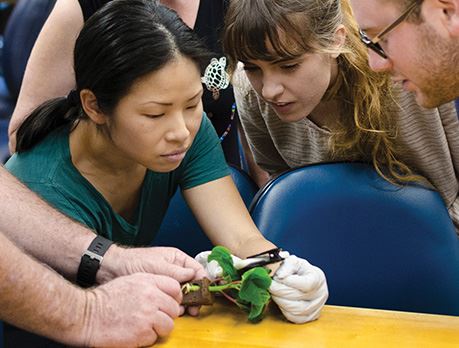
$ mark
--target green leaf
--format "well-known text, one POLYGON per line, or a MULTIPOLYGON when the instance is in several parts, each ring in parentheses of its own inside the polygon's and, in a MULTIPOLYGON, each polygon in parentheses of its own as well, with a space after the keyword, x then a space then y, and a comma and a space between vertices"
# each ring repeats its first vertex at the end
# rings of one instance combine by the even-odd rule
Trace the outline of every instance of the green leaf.
POLYGON ((232 258, 230 253, 228 249, 221 246, 217 246, 212 249, 211 253, 208 257, 208 262, 213 260, 217 261, 220 266, 223 270, 223 274, 224 278, 230 277, 230 281, 239 280, 240 277, 235 267, 234 267, 232 258))
POLYGON ((257 321, 261 320, 264 309, 270 300, 271 296, 268 290, 271 284, 272 280, 267 269, 260 267, 256 267, 245 272, 242 276, 242 281, 241 288, 238 295, 238 300, 243 306, 250 308, 248 319, 251 321, 257 321))

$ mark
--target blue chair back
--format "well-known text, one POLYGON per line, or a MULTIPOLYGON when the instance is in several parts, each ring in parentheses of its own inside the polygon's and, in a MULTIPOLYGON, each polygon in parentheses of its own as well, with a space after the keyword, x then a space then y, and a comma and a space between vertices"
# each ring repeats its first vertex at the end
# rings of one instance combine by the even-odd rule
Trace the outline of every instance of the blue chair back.
MULTIPOLYGON (((185 201, 179 189, 170 202, 169 207, 160 229, 152 245, 161 246, 174 246, 193 256, 204 250, 210 250, 213 246, 210 241, 202 230, 185 201)), ((231 175, 235 184, 239 191, 244 202, 248 206, 258 190, 257 186, 249 176, 242 170, 234 166, 230 166, 231 175)))
POLYGON ((399 187, 386 182, 368 165, 356 163, 335 163, 308 166, 289 171, 268 184, 255 198, 250 210, 255 223, 268 239, 291 253, 302 257, 323 269, 327 277, 330 295, 328 304, 455 315, 459 315, 459 244, 455 229, 439 193, 416 185, 399 187))

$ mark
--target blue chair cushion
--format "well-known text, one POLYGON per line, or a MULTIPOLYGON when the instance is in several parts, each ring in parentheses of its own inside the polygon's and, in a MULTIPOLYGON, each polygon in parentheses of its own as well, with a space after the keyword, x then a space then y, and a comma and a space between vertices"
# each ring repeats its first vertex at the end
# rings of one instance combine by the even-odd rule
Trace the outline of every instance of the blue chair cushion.
POLYGON ((442 200, 438 193, 422 187, 413 185, 401 187, 393 185, 382 179, 370 166, 363 164, 338 163, 315 165, 290 171, 282 175, 270 183, 257 195, 251 208, 252 217, 259 228, 269 240, 288 251, 306 259, 323 269, 327 277, 330 293, 329 304, 455 315, 459 315, 459 244, 455 229, 442 200))

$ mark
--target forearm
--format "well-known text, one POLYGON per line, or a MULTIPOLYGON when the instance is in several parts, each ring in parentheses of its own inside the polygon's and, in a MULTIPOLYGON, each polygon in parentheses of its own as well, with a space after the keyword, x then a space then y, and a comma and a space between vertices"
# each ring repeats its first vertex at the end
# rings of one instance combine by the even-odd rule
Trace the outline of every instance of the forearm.
POLYGON ((94 233, 88 229, 66 217, 51 207, 23 185, 1 166, 0 171, 0 195, 2 199, 0 203, 1 218, 0 223, 0 231, 19 247, 39 260, 49 265, 68 277, 75 278, 81 256, 94 238, 94 233))
POLYGON ((37 262, 23 253, 0 232, 0 318, 23 329, 69 344, 82 344, 84 339, 85 320, 87 301, 85 292, 75 287, 56 273, 37 262))
POLYGON ((249 238, 245 238, 240 240, 237 247, 237 250, 234 250, 235 254, 240 257, 245 258, 271 249, 276 248, 276 245, 271 242, 263 237, 257 230, 257 233, 253 233, 249 238))
POLYGON ((274 248, 274 244, 264 238, 254 223, 231 178, 225 177, 184 191, 183 193, 186 200, 202 228, 214 244, 225 246, 234 254, 242 258, 274 248), (209 206, 208 202, 213 202, 209 206))
MULTIPOLYGON (((71 220, 48 205, 11 175, 2 167, 0 167, 0 198, 0 230, 19 247, 39 260, 49 265, 68 278, 75 279, 82 255, 95 237, 94 232, 71 220)), ((100 269, 97 273, 97 283, 103 283, 120 276, 140 272, 168 275, 176 279, 191 279, 200 272, 196 267, 197 263, 193 266, 188 263, 194 260, 179 250, 172 248, 137 248, 133 249, 112 245, 105 255, 100 269), (170 265, 175 265, 172 271, 170 265)))

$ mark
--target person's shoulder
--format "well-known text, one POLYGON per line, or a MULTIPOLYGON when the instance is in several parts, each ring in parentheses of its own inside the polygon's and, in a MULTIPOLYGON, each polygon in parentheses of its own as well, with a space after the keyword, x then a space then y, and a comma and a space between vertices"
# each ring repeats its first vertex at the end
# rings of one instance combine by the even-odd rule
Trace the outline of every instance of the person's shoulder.
POLYGON ((392 87, 392 91, 394 100, 397 106, 398 106, 402 109, 408 110, 410 109, 414 111, 412 112, 415 112, 422 109, 422 107, 418 105, 415 94, 411 92, 405 90, 398 84, 394 84, 392 87))
POLYGON ((456 109, 456 105, 454 101, 452 101, 438 106, 438 110, 441 116, 442 115, 452 115, 456 117, 459 117, 459 110, 456 109))
POLYGON ((49 134, 44 140, 37 144, 31 149, 18 154, 14 154, 5 165, 5 168, 22 181, 25 182, 40 182, 45 183, 53 181, 55 177, 59 177, 58 170, 64 164, 63 155, 65 152, 66 141, 68 145, 68 133, 62 130, 49 134))
POLYGON ((392 95, 395 106, 396 121, 404 127, 415 128, 425 123, 433 122, 432 115, 438 114, 436 109, 428 109, 424 108, 417 103, 416 96, 414 93, 405 90, 398 84, 394 84, 392 88, 392 95))
POLYGON ((399 108, 399 115, 402 117, 408 117, 427 118, 435 116, 446 117, 457 117, 454 102, 445 103, 437 107, 431 108, 425 108, 419 105, 416 99, 416 95, 411 92, 403 90, 398 84, 393 87, 393 93, 396 106, 399 108))

